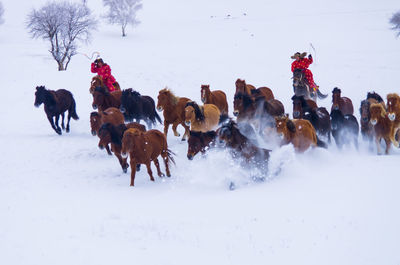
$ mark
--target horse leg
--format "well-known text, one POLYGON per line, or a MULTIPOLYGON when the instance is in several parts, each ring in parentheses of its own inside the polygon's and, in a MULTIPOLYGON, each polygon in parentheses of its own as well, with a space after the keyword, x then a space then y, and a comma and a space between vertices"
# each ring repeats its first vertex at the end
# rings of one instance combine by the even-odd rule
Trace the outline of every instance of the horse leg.
POLYGON ((57 130, 61 132, 61 128, 59 126, 59 121, 60 115, 56 115, 55 118, 55 124, 57 128, 57 130))
POLYGON ((54 129, 56 133, 60 135, 62 134, 61 131, 62 130, 58 130, 54 123, 53 118, 52 116, 48 115, 47 116, 47 117, 50 123, 52 128, 54 129))
POLYGON ((158 158, 155 158, 153 161, 154 165, 155 164, 157 171, 158 176, 160 177, 164 177, 165 175, 161 172, 160 168, 160 164, 159 163, 158 158))
POLYGON ((105 147, 106 151, 107 151, 108 155, 112 155, 112 153, 110 149, 108 143, 105 147))
POLYGON ((171 177, 171 174, 169 168, 169 160, 168 153, 165 151, 161 153, 162 158, 163 158, 166 170, 166 173, 168 177, 171 177))
POLYGON ((65 113, 62 113, 61 116, 62 120, 61 118, 61 126, 64 131, 65 129, 64 121, 65 115, 65 113))
POLYGON ((389 154, 389 150, 391 145, 391 140, 387 138, 383 139, 385 140, 386 146, 385 154, 388 155, 389 154))
POLYGON ((70 131, 70 122, 72 115, 72 110, 69 110, 68 112, 67 121, 66 132, 69 133, 70 131))
POLYGON ((147 125, 148 129, 152 129, 152 123, 150 119, 146 118, 145 121, 147 125))
MULTIPOLYGON (((151 160, 147 161, 149 162, 146 162, 147 171, 150 177, 150 180, 153 181, 154 181, 154 179, 151 168, 151 160)), ((133 168, 132 166, 131 168, 133 168)))
MULTIPOLYGON (((131 170, 131 181, 130 186, 134 186, 134 183, 136 171, 135 170, 131 170)), ((135 160, 131 157, 130 159, 130 163, 131 169, 132 169, 136 168, 137 164, 135 160)))
POLYGON ((377 148, 377 154, 380 155, 381 153, 380 142, 381 138, 380 137, 376 137, 375 140, 377 148))
POLYGON ((127 171, 128 166, 129 167, 127 163, 127 158, 122 158, 121 154, 117 152, 114 153, 115 155, 118 159, 124 173, 128 172, 127 171))
POLYGON ((170 124, 165 120, 164 121, 164 134, 167 138, 167 135, 169 127, 170 124))
POLYGON ((177 131, 177 127, 179 124, 179 122, 174 122, 172 126, 172 129, 175 136, 179 137, 180 135, 177 131))

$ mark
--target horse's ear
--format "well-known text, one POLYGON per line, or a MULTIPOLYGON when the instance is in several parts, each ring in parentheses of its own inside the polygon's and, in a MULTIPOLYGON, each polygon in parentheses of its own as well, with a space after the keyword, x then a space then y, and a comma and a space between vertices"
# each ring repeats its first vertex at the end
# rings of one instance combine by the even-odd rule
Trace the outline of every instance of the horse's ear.
POLYGON ((296 131, 296 128, 294 123, 292 122, 294 121, 288 120, 286 121, 286 125, 289 131, 293 133, 297 132, 296 131))

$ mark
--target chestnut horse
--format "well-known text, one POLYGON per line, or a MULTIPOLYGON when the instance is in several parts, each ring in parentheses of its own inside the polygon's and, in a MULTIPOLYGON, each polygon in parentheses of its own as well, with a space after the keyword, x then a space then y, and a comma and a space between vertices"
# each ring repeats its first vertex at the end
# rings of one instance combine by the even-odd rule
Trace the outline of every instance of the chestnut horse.
POLYGON ((190 130, 193 131, 208 132, 206 131, 214 130, 220 122, 221 114, 217 106, 213 104, 204 104, 203 106, 199 106, 196 102, 193 101, 186 103, 185 112, 185 125, 190 126, 190 130))
POLYGON ((335 87, 332 92, 332 104, 331 111, 339 109, 342 113, 344 115, 353 115, 354 111, 353 105, 351 99, 347 97, 341 97, 341 91, 339 88, 335 87))
POLYGON ((216 133, 215 131, 201 132, 190 131, 190 135, 188 141, 188 148, 187 157, 189 160, 193 160, 194 156, 200 151, 203 155, 209 147, 213 145, 216 137, 216 133))
POLYGON ((226 146, 230 148, 233 158, 241 157, 245 159, 246 162, 256 166, 260 166, 266 168, 270 155, 271 150, 264 149, 256 146, 244 135, 240 131, 237 124, 231 120, 227 122, 218 129, 218 137, 220 141, 225 142, 226 146))
POLYGON ((164 132, 165 136, 167 136, 169 125, 172 124, 172 129, 175 136, 179 137, 180 135, 176 130, 178 125, 180 124, 185 128, 185 132, 182 138, 182 141, 186 140, 187 137, 189 137, 189 127, 185 125, 185 111, 186 103, 190 101, 190 99, 183 97, 177 97, 167 88, 166 88, 159 91, 157 106, 157 111, 163 111, 164 121, 164 132))
POLYGON ((144 132, 134 128, 130 128, 124 132, 122 140, 122 148, 121 153, 122 157, 127 158, 129 152, 131 171, 131 181, 130 186, 134 186, 136 170, 134 170, 138 164, 145 164, 151 181, 155 181, 151 169, 151 162, 152 160, 157 169, 157 173, 160 178, 164 176, 160 169, 158 158, 161 155, 164 161, 167 175, 169 177, 171 176, 169 168, 170 162, 174 162, 171 151, 168 148, 167 140, 165 134, 157 130, 151 130, 144 132))
POLYGON ((360 117, 361 133, 364 139, 365 140, 372 141, 374 134, 374 130, 372 125, 370 122, 370 105, 374 103, 380 103, 386 110, 386 106, 382 98, 377 93, 373 92, 368 92, 367 97, 368 98, 362 101, 361 102, 360 107, 359 112, 360 110, 360 117))
MULTIPOLYGON (((126 173, 128 167, 127 158, 122 158, 121 154, 122 146, 122 138, 125 131, 130 128, 135 128, 143 132, 147 131, 146 130, 145 126, 138 123, 134 122, 127 124, 120 124, 116 126, 111 123, 106 122, 102 125, 99 130, 98 135, 100 139, 98 145, 99 149, 107 148, 109 143, 111 145, 111 149, 116 157, 117 157, 124 173, 126 173)), ((140 169, 140 164, 135 168, 138 172, 140 169)))
POLYGON ((318 139, 314 128, 311 123, 307 120, 302 119, 298 119, 290 120, 287 115, 283 115, 285 116, 275 117, 276 126, 276 130, 278 134, 282 137, 282 141, 281 145, 292 144, 297 152, 303 152, 312 147, 322 147, 326 148, 326 144, 318 139))
MULTIPOLYGON (((124 123, 124 117, 121 112, 116 108, 112 107, 100 112, 92 112, 90 115, 91 134, 94 136, 98 135, 99 130, 101 126, 105 123, 110 123, 116 126, 124 123)), ((104 145, 106 150, 109 155, 113 155, 112 154, 108 145, 104 145)))
POLYGON ((219 90, 217 90, 211 91, 209 85, 201 85, 201 99, 204 105, 205 104, 213 104, 217 106, 222 114, 224 114, 228 115, 228 105, 226 97, 226 95, 223 91, 219 90))
POLYGON ((55 91, 51 90, 47 90, 44 86, 36 86, 34 107, 39 107, 43 102, 45 112, 48 119, 52 127, 57 134, 61 135, 62 131, 58 124, 60 115, 61 115, 62 119, 61 124, 63 130, 66 129, 67 134, 70 130, 70 122, 71 116, 74 120, 78 120, 79 118, 76 112, 76 104, 72 94, 69 90, 61 89, 55 91), (66 110, 68 110, 67 125, 65 129, 64 122, 64 118, 66 110), (53 121, 53 117, 55 117, 55 122, 53 121))
POLYGON ((264 97, 266 101, 270 100, 275 98, 271 89, 267 87, 261 87, 256 89, 253 85, 247 84, 246 84, 245 80, 237 79, 235 83, 236 87, 235 95, 238 93, 244 93, 250 96, 254 99, 260 97, 264 97))
POLYGON ((387 109, 388 117, 393 124, 391 135, 392 142, 394 146, 399 147, 399 140, 396 140, 396 138, 400 133, 400 97, 397 93, 392 93, 387 95, 387 109))
POLYGON ((392 140, 393 142, 392 136, 393 124, 388 117, 386 111, 382 105, 378 103, 372 103, 370 107, 370 123, 372 124, 374 131, 375 140, 377 148, 377 153, 381 155, 380 143, 383 138, 386 144, 385 154, 388 154, 391 144, 392 140))
POLYGON ((327 94, 322 94, 320 90, 318 88, 316 92, 312 91, 311 90, 309 85, 305 77, 305 74, 304 69, 295 69, 294 68, 292 80, 293 78, 293 86, 294 92, 296 96, 303 96, 307 99, 311 99, 315 101, 316 102, 317 101, 317 97, 320 99, 324 99, 329 95, 327 94))
POLYGON ((317 134, 325 136, 328 140, 329 143, 330 141, 331 125, 329 112, 323 107, 318 108, 316 103, 312 100, 308 100, 304 99, 304 96, 297 96, 295 95, 291 98, 293 102, 293 119, 304 119, 309 120, 315 129, 317 134))
MULTIPOLYGON (((105 85, 101 76, 97 75, 92 78, 91 85, 89 91, 92 95, 93 94, 96 87, 102 87, 106 89, 108 92, 108 89, 106 85, 105 85)), ((118 82, 116 82, 113 84, 116 90, 121 90, 118 82)))
POLYGON ((99 111, 103 111, 108 108, 111 107, 119 108, 121 103, 121 97, 122 93, 120 90, 111 92, 107 92, 109 90, 103 87, 96 87, 93 93, 93 101, 92 106, 94 110, 98 109, 99 111))

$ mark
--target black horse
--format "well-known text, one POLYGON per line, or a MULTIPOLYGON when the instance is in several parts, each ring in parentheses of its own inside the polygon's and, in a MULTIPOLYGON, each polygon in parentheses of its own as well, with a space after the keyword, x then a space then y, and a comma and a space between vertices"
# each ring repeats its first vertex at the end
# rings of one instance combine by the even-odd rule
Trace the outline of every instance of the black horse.
POLYGON ((139 92, 135 91, 131 88, 122 91, 120 110, 124 115, 125 121, 131 121, 136 120, 136 122, 140 123, 140 120, 144 120, 150 129, 156 123, 156 119, 161 123, 162 123, 160 118, 156 111, 155 107, 155 103, 153 99, 149 96, 142 96, 139 92))
POLYGON ((327 94, 322 94, 317 88, 317 93, 313 92, 315 91, 310 91, 310 88, 308 83, 305 77, 305 74, 303 69, 295 69, 293 72, 293 86, 294 92, 296 96, 304 96, 306 100, 307 99, 312 99, 316 101, 318 96, 319 99, 324 99, 329 95, 327 94))
POLYGON ((51 90, 47 90, 44 86, 37 86, 36 89, 34 106, 39 107, 43 102, 45 112, 50 123, 52 128, 54 129, 57 134, 61 135, 62 131, 58 124, 59 120, 59 116, 61 115, 62 119, 61 125, 63 130, 66 130, 67 134, 70 130, 70 125, 69 125, 71 117, 76 120, 80 119, 79 118, 76 112, 76 104, 74 99, 72 93, 64 89, 60 89, 55 91, 51 90), (65 129, 64 123, 64 113, 68 110, 67 125, 65 129), (55 115, 55 122, 52 120, 55 115))
POLYGON ((296 95, 291 98, 293 102, 293 118, 298 119, 304 119, 309 120, 315 129, 317 133, 321 136, 325 136, 328 140, 329 144, 331 140, 330 136, 331 130, 331 124, 330 115, 326 108, 322 107, 317 107, 313 100, 305 100, 303 96, 296 96, 296 95), (315 106, 310 106, 310 101, 315 106))
POLYGON ((344 115, 339 109, 335 109, 330 113, 331 119, 331 131, 337 145, 340 149, 344 144, 350 144, 352 140, 356 148, 358 148, 358 141, 359 125, 356 117, 350 114, 344 115))

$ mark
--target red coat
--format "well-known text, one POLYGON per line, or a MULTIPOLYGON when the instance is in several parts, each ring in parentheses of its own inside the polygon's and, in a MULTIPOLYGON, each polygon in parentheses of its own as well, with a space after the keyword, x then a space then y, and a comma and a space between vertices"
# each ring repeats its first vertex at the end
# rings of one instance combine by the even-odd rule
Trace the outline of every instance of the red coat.
POLYGON ((313 63, 313 58, 311 57, 310 59, 306 58, 300 59, 299 61, 295 60, 293 63, 292 61, 291 70, 293 73, 294 69, 306 69, 310 66, 309 65, 313 63))
POLYGON ((113 85, 116 81, 116 80, 111 74, 111 70, 109 65, 104 63, 102 67, 96 67, 96 66, 93 62, 91 65, 91 71, 92 73, 96 73, 100 76, 102 77, 103 81, 107 87, 108 87, 110 92, 115 90, 114 86, 113 85))

